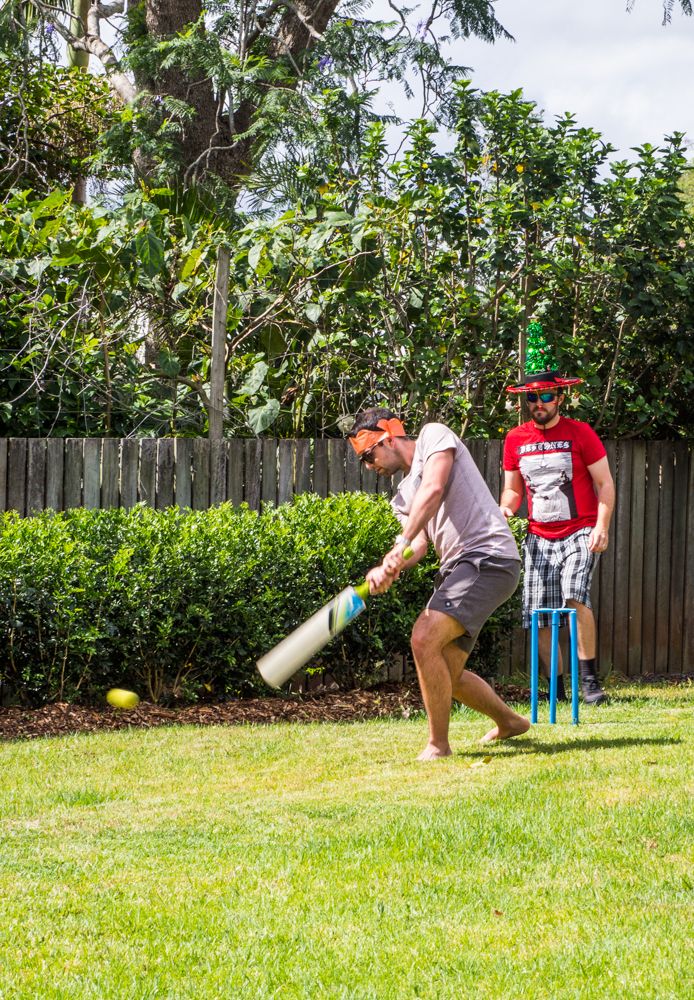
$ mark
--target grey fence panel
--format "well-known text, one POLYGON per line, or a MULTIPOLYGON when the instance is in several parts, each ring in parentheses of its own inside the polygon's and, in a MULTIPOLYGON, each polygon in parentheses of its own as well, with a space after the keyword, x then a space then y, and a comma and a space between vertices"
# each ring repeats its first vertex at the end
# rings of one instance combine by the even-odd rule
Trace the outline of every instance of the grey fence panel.
POLYGON ((635 485, 631 492, 631 507, 629 515, 629 554, 628 597, 629 614, 628 621, 628 651, 627 674, 639 674, 643 657, 642 642, 642 626, 645 541, 645 508, 646 492, 645 487, 647 471, 646 460, 646 447, 644 442, 633 442, 631 450, 631 480, 635 485))
POLYGON ((120 482, 121 505, 128 510, 138 502, 138 473, 139 453, 138 440, 126 439, 121 442, 120 461, 120 469, 121 473, 120 482))
POLYGON ((8 441, 7 476, 7 508, 15 510, 21 515, 25 514, 27 480, 27 460, 28 442, 24 439, 10 439, 8 441))
POLYGON ((631 458, 632 450, 629 442, 618 442, 617 453, 617 472, 620 482, 620 487, 617 493, 614 521, 613 540, 616 564, 616 573, 614 595, 613 664, 618 671, 628 673, 628 635, 630 554, 629 535, 629 522, 631 507, 632 482, 631 477, 631 458))
POLYGON ((311 442, 305 439, 294 441, 294 448, 295 463, 294 468, 294 488, 296 493, 310 492, 311 476, 311 442))
MULTIPOLYGON (((63 475, 64 471, 64 440, 56 439, 47 439, 46 472, 46 507, 58 511, 64 509, 63 475)), ((2 476, 1 458, 2 454, 2 444, 0 440, 0 476, 2 476)), ((0 477, 0 499, 2 498, 2 482, 0 477)), ((118 445, 117 441, 113 442, 118 445)))
POLYGON ((294 443, 290 440, 280 440, 278 444, 279 460, 278 503, 282 504, 290 500, 295 491, 294 488, 294 443))
POLYGON ((227 499, 227 483, 226 472, 227 450, 225 440, 212 440, 210 444, 210 505, 219 505, 227 499))
POLYGON ((659 674, 668 673, 669 653, 668 645, 670 629, 670 579, 672 544, 672 531, 674 472, 673 464, 674 454, 672 448, 663 447, 661 453, 660 478, 660 494, 657 541, 658 557, 655 594, 652 596, 656 622, 655 626, 656 632, 655 653, 653 663, 653 672, 659 674))
MULTIPOLYGON (((210 443, 207 439, 8 439, 0 439, 0 510, 17 510, 22 516, 45 507, 60 510, 76 507, 130 507, 141 501, 160 509, 175 505, 200 509, 226 501, 259 509, 263 501, 284 502, 293 495, 311 490, 323 496, 344 490, 359 490, 391 497, 400 477, 385 480, 360 464, 349 443, 340 439, 299 440, 241 439, 210 443)), ((623 441, 605 443, 618 491, 609 549, 601 556, 593 590, 598 633, 598 653, 601 669, 630 675, 694 673, 694 463, 691 447, 685 443, 623 441)), ((465 441, 495 499, 499 497, 503 481, 501 441, 465 441)), ((520 628, 514 629, 503 649, 500 671, 503 676, 527 669, 527 637, 520 628)))
POLYGON ((138 501, 145 503, 154 508, 156 500, 156 479, 157 439, 141 439, 140 444, 138 487, 138 501))
MULTIPOLYGON (((597 650, 599 663, 603 671, 612 669, 614 664, 613 657, 613 636, 615 616, 615 527, 616 521, 613 521, 609 546, 599 559, 599 604, 597 610, 598 634, 597 650)), ((618 481, 617 460, 616 442, 607 442, 606 447, 608 462, 614 478, 618 481)))
POLYGON ((274 439, 264 439, 262 443, 262 481, 261 500, 275 504, 277 500, 277 463, 278 459, 277 452, 277 441, 274 439))
POLYGON ((210 453, 209 442, 205 439, 193 439, 193 468, 192 491, 192 506, 194 510, 208 509, 210 502, 210 453))
POLYGON ((345 442, 341 439, 328 439, 328 489, 329 493, 334 494, 345 491, 345 455, 346 447, 352 447, 350 445, 345 446, 345 442))
POLYGON ((46 478, 46 439, 30 439, 28 443, 27 456, 27 484, 26 509, 28 514, 41 511, 47 507, 45 486, 46 478))
POLYGON ((359 459, 351 444, 347 443, 345 450, 345 471, 344 488, 349 492, 362 490, 361 475, 361 468, 363 464, 359 459))
POLYGON ((192 461, 193 439, 179 438, 175 442, 175 504, 182 509, 191 507, 192 499, 192 461))
POLYGON ((684 627, 682 656, 683 664, 683 672, 691 672, 694 661, 694 454, 689 452, 689 473, 687 489, 687 519, 684 606, 683 615, 684 627))
POLYGON ((161 510, 173 506, 175 485, 175 439, 168 438, 158 440, 156 463, 156 488, 155 503, 156 509, 161 510))
POLYGON ((643 588, 641 614, 641 643, 642 665, 650 665, 649 670, 644 668, 641 672, 652 672, 655 655, 655 618, 654 595, 657 591, 658 533, 658 526, 660 491, 660 470, 662 447, 661 442, 647 442, 646 448, 645 505, 642 546, 643 550, 643 588))
POLYGON ((102 445, 101 508, 120 507, 120 448, 118 439, 104 439, 102 445))
POLYGON ((257 510, 260 506, 260 498, 262 454, 262 442, 256 438, 245 441, 245 499, 251 509, 257 510))
POLYGON ((227 449, 227 491, 226 496, 229 502, 237 506, 241 504, 244 498, 244 442, 239 440, 226 441, 227 449))
POLYGON ((486 444, 485 467, 481 470, 490 491, 497 500, 501 497, 502 478, 501 473, 502 449, 502 442, 499 440, 488 440, 486 444))
POLYGON ((328 441, 324 439, 317 439, 314 443, 314 451, 313 474, 312 480, 313 492, 324 498, 328 495, 328 441))
POLYGON ((97 439, 85 439, 83 451, 83 506, 89 509, 99 509, 101 505, 101 441, 97 439))
POLYGON ((82 506, 83 449, 83 441, 79 439, 67 439, 65 443, 64 462, 64 495, 63 499, 64 509, 82 506))
POLYGON ((670 565, 670 591, 669 595, 670 615, 670 631, 668 645, 668 671, 673 674, 680 674, 687 668, 683 660, 683 644, 686 550, 687 516, 687 491, 689 476, 689 467, 691 456, 685 443, 677 443, 674 447, 672 538, 672 553, 670 565))

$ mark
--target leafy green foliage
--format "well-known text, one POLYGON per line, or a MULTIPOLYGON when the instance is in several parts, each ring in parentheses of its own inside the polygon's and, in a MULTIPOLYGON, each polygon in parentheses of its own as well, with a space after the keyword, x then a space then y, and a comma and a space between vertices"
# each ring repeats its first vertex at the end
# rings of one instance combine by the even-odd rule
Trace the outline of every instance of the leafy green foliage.
POLYGON ((0 195, 6 194, 12 186, 28 185, 38 195, 47 193, 56 185, 70 187, 88 170, 95 178, 108 173, 103 164, 97 169, 93 164, 103 132, 115 123, 116 113, 105 79, 93 77, 78 70, 70 70, 45 62, 39 67, 11 61, 4 56, 0 46, 0 89, 4 96, 0 106, 0 137, 3 153, 0 168, 0 195))
MULTIPOLYGON (((398 526, 384 498, 356 493, 323 498, 301 495, 292 503, 258 513, 225 505, 202 512, 171 510, 157 512, 143 506, 131 510, 50 512, 25 520, 8 513, 0 523, 0 587, 2 678, 6 694, 32 703, 93 697, 112 685, 129 686, 154 699, 247 693, 259 687, 254 661, 351 582, 357 582, 389 547, 398 526)), ((309 669, 330 671, 341 684, 367 683, 393 655, 407 653, 412 623, 430 595, 434 565, 430 558, 408 573, 385 595, 369 600, 366 612, 313 660, 309 669)), ((517 609, 514 598, 484 631, 475 653, 474 668, 491 677, 496 670, 496 650, 517 609)))
POLYGON ((694 161, 689 160, 683 170, 679 184, 681 195, 687 207, 690 214, 694 216, 694 161))
POLYGON ((58 189, 38 200, 28 191, 15 193, 0 206, 0 286, 6 307, 0 315, 0 361, 4 377, 0 395, 0 433, 52 435, 127 434, 136 426, 149 433, 166 433, 175 418, 178 432, 197 433, 204 427, 209 350, 207 328, 209 298, 213 284, 217 242, 223 237, 204 201, 196 201, 193 190, 181 196, 168 189, 131 194, 117 211, 73 206, 69 193, 58 189))
POLYGON ((340 150, 345 160, 356 164, 364 127, 377 117, 370 105, 382 81, 398 81, 409 95, 413 76, 418 80, 427 114, 447 122, 453 82, 466 71, 450 63, 442 49, 450 39, 476 35, 488 41, 509 36, 496 17, 494 0, 457 0, 435 7, 415 26, 409 23, 413 9, 393 4, 389 20, 369 18, 370 3, 359 0, 303 0, 299 6, 262 2, 249 6, 236 0, 190 0, 108 5, 60 2, 9 0, 0 11, 0 45, 22 69, 30 63, 34 48, 43 59, 61 61, 57 37, 66 41, 70 60, 84 68, 99 62, 120 107, 115 119, 103 124, 98 161, 101 166, 146 179, 149 186, 201 186, 233 204, 249 175, 257 191, 272 191, 270 177, 285 165, 293 172, 307 153, 317 165, 326 150, 331 161, 340 150))
POLYGON ((299 199, 279 215, 228 218, 200 188, 141 188, 117 208, 76 209, 61 190, 39 199, 29 191, 13 192, 0 208, 0 287, 5 298, 1 363, 0 432, 19 434, 200 434, 207 428, 211 312, 217 247, 231 248, 224 432, 317 437, 340 433, 349 417, 364 405, 386 405, 402 414, 413 429, 435 416, 469 437, 499 437, 519 419, 505 391, 522 366, 528 322, 540 321, 559 369, 586 380, 570 400, 571 414, 595 425, 604 436, 688 437, 692 430, 690 398, 694 382, 694 239, 693 220, 679 189, 686 164, 682 135, 674 134, 662 148, 640 146, 633 161, 607 162, 610 150, 596 131, 578 127, 570 115, 548 127, 522 92, 484 94, 463 83, 455 89, 455 148, 446 154, 437 151, 435 126, 421 119, 410 124, 406 148, 394 161, 387 156, 382 122, 364 128, 357 166, 340 157, 303 165, 295 193, 299 199))
POLYGON ((540 319, 560 369, 586 377, 585 388, 571 400, 575 414, 612 436, 681 436, 690 425, 687 399, 694 381, 694 354, 688 333, 694 314, 691 220, 678 197, 678 180, 684 165, 682 135, 674 135, 663 149, 639 147, 636 161, 608 163, 609 148, 597 132, 577 126, 570 115, 548 128, 521 92, 480 94, 466 85, 458 87, 456 150, 443 156, 436 151, 432 123, 418 120, 409 129, 410 146, 396 162, 387 162, 381 124, 369 128, 356 177, 336 163, 315 178, 313 195, 271 222, 253 221, 239 235, 234 280, 242 307, 230 332, 235 351, 230 360, 230 384, 245 379, 250 366, 268 363, 267 378, 253 403, 278 398, 283 405, 273 429, 280 434, 327 434, 364 404, 385 404, 405 415, 413 427, 434 415, 473 436, 499 436, 517 420, 504 391, 521 366, 524 334, 529 319, 540 319))

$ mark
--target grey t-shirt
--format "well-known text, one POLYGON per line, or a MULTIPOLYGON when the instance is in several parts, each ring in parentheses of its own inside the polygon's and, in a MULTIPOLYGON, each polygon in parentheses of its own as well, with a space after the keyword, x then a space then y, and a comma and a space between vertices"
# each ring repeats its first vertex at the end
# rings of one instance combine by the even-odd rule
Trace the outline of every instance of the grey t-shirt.
POLYGON ((437 512, 424 529, 439 558, 442 570, 457 561, 464 553, 482 551, 490 554, 520 561, 517 546, 504 517, 465 445, 449 427, 439 423, 425 424, 417 440, 410 472, 401 482, 391 502, 393 509, 403 524, 409 514, 414 496, 421 483, 424 464, 434 453, 455 449, 454 462, 444 498, 437 512))

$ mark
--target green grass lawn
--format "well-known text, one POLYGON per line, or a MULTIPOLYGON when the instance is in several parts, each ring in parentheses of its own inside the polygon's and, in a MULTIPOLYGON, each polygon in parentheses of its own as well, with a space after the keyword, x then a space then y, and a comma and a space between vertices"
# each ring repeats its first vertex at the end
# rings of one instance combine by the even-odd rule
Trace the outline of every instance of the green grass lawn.
POLYGON ((475 741, 488 728, 484 719, 462 710, 452 720, 454 757, 427 765, 414 761, 425 742, 424 717, 343 725, 293 725, 135 730, 0 745, 0 998, 319 998, 495 998, 618 998, 662 1000, 692 996, 692 932, 691 805, 693 689, 624 687, 614 691, 611 705, 583 710, 580 728, 571 727, 567 707, 554 728, 543 722, 520 740, 481 751, 475 741))

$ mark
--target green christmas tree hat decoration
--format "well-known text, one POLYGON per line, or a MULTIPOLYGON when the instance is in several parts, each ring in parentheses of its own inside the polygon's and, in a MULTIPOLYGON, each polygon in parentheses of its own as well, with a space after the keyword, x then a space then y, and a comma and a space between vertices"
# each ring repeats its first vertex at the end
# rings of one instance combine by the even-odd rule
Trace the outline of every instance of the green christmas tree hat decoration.
POLYGON ((507 391, 517 393, 562 387, 581 383, 583 379, 563 376, 559 374, 555 357, 551 347, 547 343, 541 323, 533 320, 527 327, 527 338, 525 376, 522 382, 514 386, 507 387, 507 391))
POLYGON ((532 321, 527 328, 526 365, 525 364, 526 374, 530 374, 557 370, 557 365, 551 347, 547 344, 541 323, 537 321, 532 321))

